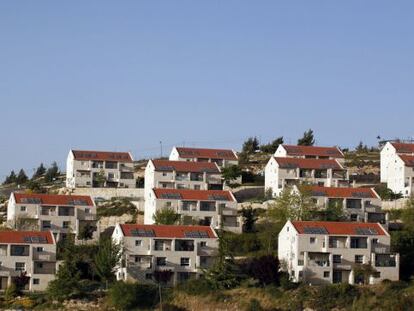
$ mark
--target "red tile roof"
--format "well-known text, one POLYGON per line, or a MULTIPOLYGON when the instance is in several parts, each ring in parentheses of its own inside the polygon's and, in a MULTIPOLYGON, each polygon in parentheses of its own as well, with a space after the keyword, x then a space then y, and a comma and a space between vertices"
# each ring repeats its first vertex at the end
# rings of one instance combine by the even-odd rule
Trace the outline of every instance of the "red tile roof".
POLYGON ((344 156, 341 150, 337 147, 328 147, 310 146, 288 145, 283 144, 282 146, 286 149, 288 155, 305 156, 328 156, 334 158, 344 158, 344 156))
MULTIPOLYGON (((370 223, 348 222, 335 222, 313 221, 291 221, 296 230, 301 234, 316 234, 314 233, 308 233, 308 231, 316 228, 321 229, 327 232, 326 234, 337 235, 371 235, 369 234, 363 234, 358 230, 362 229, 363 230, 372 229, 372 233, 375 235, 387 235, 386 231, 377 223, 370 223)), ((319 234, 325 234, 324 232, 319 234)))
POLYGON ((188 226, 176 225, 178 226, 172 225, 149 225, 127 224, 121 224, 120 226, 123 232, 124 236, 130 236, 128 237, 134 236, 131 231, 134 230, 152 230, 155 237, 172 238, 188 238, 184 233, 193 232, 205 232, 208 236, 208 238, 216 238, 215 232, 208 226, 188 226))
POLYGON ((13 194, 17 204, 32 204, 55 205, 79 205, 92 206, 94 205, 93 201, 90 196, 76 195, 66 195, 44 194, 34 194, 20 193, 14 192, 13 194), (75 202, 80 200, 81 202, 75 202), (85 202, 83 205, 82 202, 85 202))
POLYGON ((91 160, 104 161, 129 162, 133 162, 133 160, 130 153, 126 152, 116 152, 96 151, 76 150, 72 150, 75 160, 87 161, 91 160))
POLYGON ((414 144, 412 143, 401 143, 391 142, 391 145, 395 148, 397 153, 414 153, 414 144))
POLYGON ((180 157, 183 158, 199 158, 218 159, 233 160, 237 160, 237 157, 233 150, 227 149, 216 149, 198 148, 176 147, 180 157))
POLYGON ((399 155, 399 156, 406 166, 410 167, 414 167, 414 156, 412 155, 399 155))
POLYGON ((278 164, 280 168, 291 169, 297 168, 308 169, 329 169, 329 168, 341 170, 344 168, 335 160, 333 159, 314 159, 294 158, 278 157, 274 157, 278 164))
POLYGON ((163 189, 157 188, 153 189, 157 199, 165 199, 190 200, 215 201, 235 201, 235 200, 230 191, 216 190, 200 190, 178 189, 163 189))
POLYGON ((54 244, 54 240, 50 231, 0 231, 0 243, 6 244, 11 243, 37 244, 54 244), (32 237, 36 238, 40 238, 45 239, 42 241, 38 240, 36 241, 28 242, 29 238, 33 238, 32 237))
POLYGON ((189 172, 200 173, 204 172, 211 173, 220 173, 220 169, 218 167, 216 163, 204 162, 180 161, 158 160, 152 160, 156 171, 168 171, 189 172))
POLYGON ((379 198, 375 191, 371 188, 361 188, 339 187, 332 187, 310 186, 305 186, 305 189, 309 189, 312 196, 320 196, 334 198, 379 198))

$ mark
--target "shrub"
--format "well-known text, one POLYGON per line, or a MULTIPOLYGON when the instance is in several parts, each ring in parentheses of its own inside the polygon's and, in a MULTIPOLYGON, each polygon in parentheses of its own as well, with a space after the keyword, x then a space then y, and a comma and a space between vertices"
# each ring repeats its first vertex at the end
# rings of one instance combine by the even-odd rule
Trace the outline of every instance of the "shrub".
POLYGON ((200 279, 191 279, 178 285, 177 288, 178 290, 194 296, 207 294, 213 292, 214 290, 207 281, 203 278, 198 278, 200 279))
POLYGON ((246 309, 246 311, 260 311, 264 310, 261 306, 259 300, 252 298, 249 303, 246 309))
POLYGON ((115 283, 110 289, 108 293, 108 303, 113 307, 118 310, 129 310, 141 308, 152 308, 156 305, 157 301, 157 290, 155 286, 135 283, 128 283, 121 281, 115 283))

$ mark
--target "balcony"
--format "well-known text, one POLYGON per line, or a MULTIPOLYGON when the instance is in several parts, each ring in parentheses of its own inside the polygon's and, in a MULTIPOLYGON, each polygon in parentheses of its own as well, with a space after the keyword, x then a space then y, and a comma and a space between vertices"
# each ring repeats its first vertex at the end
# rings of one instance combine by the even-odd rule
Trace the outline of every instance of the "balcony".
POLYGON ((134 168, 132 167, 127 166, 123 165, 122 166, 121 164, 119 168, 121 172, 134 172, 134 168))
POLYGON ((216 212, 216 207, 215 203, 204 202, 200 202, 200 211, 209 212, 216 212))
POLYGON ((33 260, 44 261, 56 261, 56 255, 54 254, 45 252, 45 253, 34 252, 33 255, 33 260))

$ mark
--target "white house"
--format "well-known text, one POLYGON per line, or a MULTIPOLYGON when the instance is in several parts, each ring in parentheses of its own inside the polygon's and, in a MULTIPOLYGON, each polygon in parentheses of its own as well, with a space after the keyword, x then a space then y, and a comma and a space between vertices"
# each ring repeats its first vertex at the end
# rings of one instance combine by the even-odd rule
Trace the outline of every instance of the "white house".
MULTIPOLYGON (((330 187, 324 187, 312 185, 303 187, 304 191, 308 191, 310 196, 314 199, 319 208, 324 209, 330 205, 336 205, 342 207, 345 215, 351 221, 375 223, 378 222, 384 225, 388 225, 388 214, 381 209, 381 199, 373 188, 330 187)), ((299 189, 294 185, 294 191, 299 191, 299 189)))
POLYGON ((381 168, 381 182, 387 183, 387 187, 397 193, 401 193, 404 197, 409 197, 413 194, 414 184, 414 143, 387 142, 382 149, 380 155, 381 158, 380 162, 381 168))
POLYGON ((265 190, 271 189, 273 196, 278 196, 283 189, 287 186, 291 186, 302 183, 311 184, 328 187, 348 186, 348 172, 337 160, 333 159, 296 158, 284 157, 272 157, 268 162, 265 168, 265 190))
POLYGON ((131 188, 136 188, 136 182, 134 176, 134 168, 132 155, 128 152, 87 151, 83 150, 70 150, 67 158, 66 171, 66 184, 67 188, 92 187, 131 188))
POLYGON ((181 215, 182 223, 186 225, 195 224, 211 226, 218 229, 222 229, 239 233, 241 232, 241 219, 237 212, 237 202, 234 196, 230 191, 214 190, 199 190, 177 189, 153 189, 149 194, 145 202, 144 224, 154 224, 153 216, 157 210, 165 208, 171 208, 175 210, 177 214, 181 215))
POLYGON ((193 189, 197 190, 222 189, 222 182, 220 170, 216 163, 192 162, 161 160, 150 160, 147 165, 145 171, 145 196, 146 198, 153 188, 182 189, 193 189))
POLYGON ((205 162, 209 162, 216 163, 220 167, 225 167, 233 165, 238 165, 238 157, 235 151, 228 149, 218 149, 200 148, 178 147, 173 147, 173 148, 169 157, 169 160, 176 161, 184 161, 205 162))
POLYGON ((56 242, 53 235, 49 232, 19 231, 0 231, 0 261, 1 265, 0 272, 0 290, 3 291, 12 283, 14 279, 23 275, 29 278, 24 290, 29 291, 44 291, 47 287, 49 282, 55 278, 56 268, 56 242))
POLYGON ((159 271, 168 270, 172 272, 172 275, 170 284, 175 284, 200 275, 202 271, 212 265, 218 248, 218 240, 217 235, 213 229, 207 226, 188 226, 154 225, 117 224, 114 230, 112 237, 114 241, 121 244, 123 248, 123 259, 116 271, 116 276, 117 280, 125 280, 136 281, 144 283, 152 283, 154 280, 154 272, 159 271))
POLYGON ((344 164, 344 155, 341 150, 337 147, 306 146, 296 145, 291 145, 281 144, 278 148, 274 154, 275 157, 282 157, 303 158, 326 159, 336 159, 339 163, 344 164))
POLYGON ((399 280, 399 254, 390 253, 390 236, 383 226, 377 223, 335 222, 301 221, 288 221, 279 234, 278 243, 278 255, 284 270, 288 272, 294 282, 304 282, 310 284, 346 283, 352 284, 364 282, 363 277, 360 273, 354 273, 362 268, 362 264, 370 264, 375 271, 365 282, 370 284, 376 284, 386 279, 393 281, 399 280))
MULTIPOLYGON (((10 196, 7 209, 7 221, 9 226, 16 229, 21 230, 25 228, 32 230, 47 231, 52 231, 57 240, 64 238, 69 234, 73 234, 77 237, 82 228, 87 225, 96 226, 96 207, 94 202, 90 196, 68 195, 36 194, 21 193, 13 192, 10 196)), ((98 233, 96 230, 92 238, 97 238, 98 233)))

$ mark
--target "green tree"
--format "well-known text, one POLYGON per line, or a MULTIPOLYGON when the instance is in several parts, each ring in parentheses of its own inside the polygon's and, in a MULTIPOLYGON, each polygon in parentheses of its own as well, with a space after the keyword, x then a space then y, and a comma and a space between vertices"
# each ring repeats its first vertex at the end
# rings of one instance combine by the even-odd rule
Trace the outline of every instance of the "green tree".
POLYGON ((47 293, 49 297, 56 300, 61 301, 74 297, 80 293, 79 285, 80 277, 80 272, 76 268, 73 262, 65 260, 59 268, 54 280, 50 282, 47 289, 47 293))
POLYGON ((273 255, 264 255, 266 256, 257 257, 253 258, 248 265, 248 268, 247 268, 249 276, 259 281, 262 286, 271 285, 269 284, 279 285, 279 271, 280 267, 279 265, 279 261, 277 257, 273 255))
POLYGON ((267 153, 274 154, 279 146, 280 145, 284 143, 284 141, 283 136, 282 136, 275 139, 271 142, 260 146, 260 150, 265 153, 267 153))
POLYGON ((47 182, 51 182, 55 180, 59 175, 59 170, 58 166, 56 162, 53 162, 50 168, 48 168, 45 174, 45 179, 47 182))
POLYGON ((115 267, 120 263, 122 256, 122 248, 120 244, 116 244, 111 238, 101 238, 99 242, 98 251, 94 259, 94 267, 97 275, 107 284, 112 282, 115 278, 115 267))
POLYGON ((403 208, 401 214, 401 219, 403 223, 405 231, 406 230, 408 230, 414 232, 414 197, 412 197, 406 202, 404 210, 403 208))
POLYGON ((325 210, 320 212, 323 214, 322 220, 327 221, 343 221, 345 218, 342 202, 338 201, 330 201, 327 206, 325 210))
POLYGON ((111 306, 116 310, 126 311, 131 310, 141 309, 150 310, 154 309, 157 301, 157 290, 155 286, 151 285, 142 284, 136 283, 127 283, 122 281, 118 281, 112 285, 109 291, 107 296, 110 307, 111 306))
POLYGON ((42 162, 36 170, 32 177, 32 179, 34 179, 42 176, 46 173, 46 169, 43 164, 42 162))
POLYGON ((80 227, 78 237, 81 240, 89 240, 93 238, 93 234, 97 229, 96 225, 93 225, 89 222, 87 222, 87 223, 80 227))
POLYGON ((17 177, 13 169, 10 173, 10 175, 6 177, 6 178, 3 184, 8 184, 15 183, 17 178, 17 177))
POLYGON ((298 140, 297 144, 299 145, 308 146, 313 146, 315 142, 313 130, 311 129, 307 130, 309 131, 304 132, 303 137, 299 139, 298 140))
POLYGON ((102 169, 95 175, 94 176, 94 184, 95 182, 98 187, 104 187, 106 181, 106 177, 105 173, 103 169, 102 169))
POLYGON ((229 251, 228 242, 225 236, 222 232, 219 232, 218 235, 219 240, 218 255, 213 266, 203 274, 208 283, 209 282, 211 287, 218 290, 225 289, 230 289, 235 287, 239 285, 241 280, 240 271, 235 263, 232 255, 229 251))
POLYGON ((377 273, 377 270, 369 263, 365 264, 358 264, 354 266, 353 271, 354 269, 354 274, 355 280, 362 280, 364 284, 369 284, 369 278, 377 273))
POLYGON ((245 207, 241 210, 241 214, 243 218, 243 231, 247 233, 250 233, 255 231, 255 224, 258 219, 257 211, 250 206, 249 207, 245 207))
POLYGON ((177 214, 173 208, 166 207, 161 209, 157 210, 153 216, 153 219, 156 225, 172 225, 177 224, 177 223, 180 219, 180 214, 177 214))
POLYGON ((46 189, 37 181, 32 179, 33 180, 29 180, 26 185, 29 190, 35 193, 46 193, 46 189))
POLYGON ((27 182, 28 180, 28 178, 24 170, 22 169, 21 168, 16 178, 16 182, 19 184, 23 184, 27 182))
POLYGON ((243 144, 242 149, 242 153, 247 154, 252 154, 259 150, 259 139, 258 141, 257 137, 249 137, 243 144))
POLYGON ((313 200, 310 192, 308 187, 304 186, 299 186, 297 191, 293 191, 293 189, 287 186, 276 199, 274 204, 268 208, 268 215, 272 220, 280 222, 284 224, 288 220, 311 220, 315 217, 315 213, 317 210, 316 204, 313 200))
POLYGON ((239 165, 232 165, 222 169, 222 176, 225 182, 228 183, 235 180, 242 175, 242 171, 239 165))

